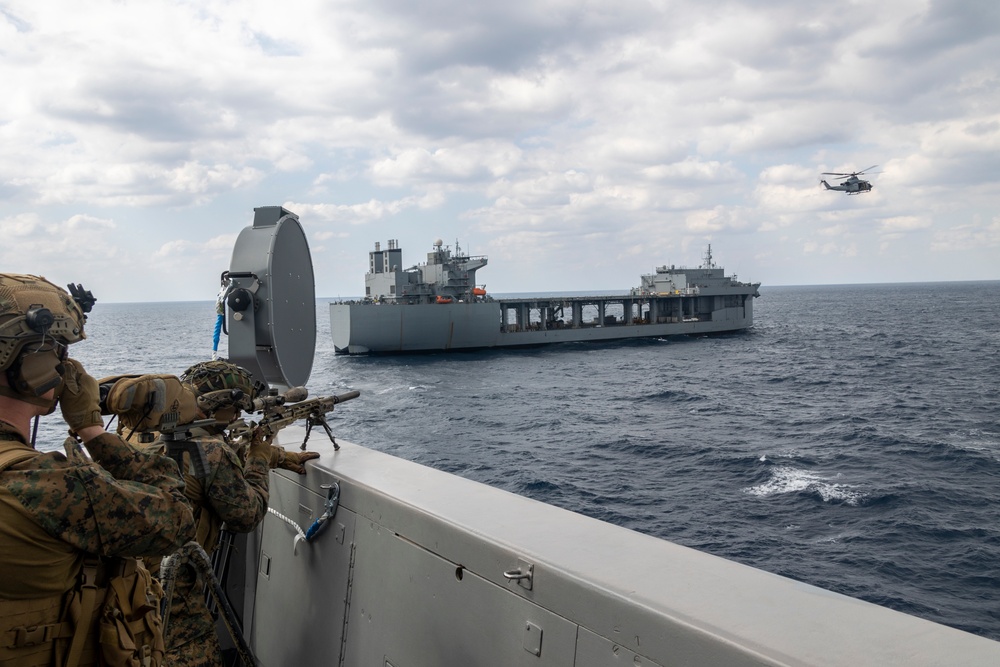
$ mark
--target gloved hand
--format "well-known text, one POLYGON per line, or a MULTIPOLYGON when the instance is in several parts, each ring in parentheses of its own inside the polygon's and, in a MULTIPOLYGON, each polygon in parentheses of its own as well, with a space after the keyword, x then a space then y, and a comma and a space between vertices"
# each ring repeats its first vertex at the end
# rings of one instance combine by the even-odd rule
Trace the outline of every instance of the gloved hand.
POLYGON ((273 451, 276 448, 271 445, 273 438, 273 434, 266 437, 262 435, 260 430, 255 430, 252 436, 251 444, 247 452, 247 458, 252 457, 258 457, 263 459, 268 462, 268 466, 272 468, 276 466, 272 463, 272 459, 275 455, 273 451))
POLYGON ((268 462, 269 469, 279 468, 302 474, 306 472, 304 465, 306 461, 319 458, 320 454, 315 452, 289 452, 278 446, 272 445, 273 435, 265 437, 258 431, 254 433, 251 445, 247 453, 248 458, 252 456, 261 458, 268 462))
POLYGON ((280 454, 277 463, 270 466, 288 470, 300 474, 305 474, 306 470, 304 464, 306 461, 319 458, 319 453, 306 451, 300 452, 292 452, 284 450, 279 447, 274 447, 280 454))
POLYGON ((59 391, 58 401, 64 419, 74 433, 88 426, 104 426, 100 410, 99 397, 100 392, 97 380, 89 375, 77 360, 68 357, 63 363, 63 385, 59 391))

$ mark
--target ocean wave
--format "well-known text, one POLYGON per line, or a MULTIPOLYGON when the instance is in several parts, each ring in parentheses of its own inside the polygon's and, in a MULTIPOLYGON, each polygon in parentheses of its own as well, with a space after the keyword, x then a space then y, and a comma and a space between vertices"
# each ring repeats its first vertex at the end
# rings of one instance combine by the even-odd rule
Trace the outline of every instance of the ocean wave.
POLYGON ((796 493, 806 493, 817 496, 825 503, 839 503, 855 506, 862 505, 866 498, 866 493, 851 485, 830 481, 815 472, 783 465, 769 467, 770 478, 763 483, 742 489, 749 495, 764 498, 777 495, 796 493))
POLYGON ((519 491, 525 495, 532 497, 546 497, 550 503, 556 494, 561 494, 561 489, 560 485, 546 480, 530 480, 532 481, 520 482, 517 486, 519 491))
POLYGON ((640 401, 674 403, 684 403, 704 400, 703 397, 682 391, 664 390, 653 394, 639 398, 640 401))

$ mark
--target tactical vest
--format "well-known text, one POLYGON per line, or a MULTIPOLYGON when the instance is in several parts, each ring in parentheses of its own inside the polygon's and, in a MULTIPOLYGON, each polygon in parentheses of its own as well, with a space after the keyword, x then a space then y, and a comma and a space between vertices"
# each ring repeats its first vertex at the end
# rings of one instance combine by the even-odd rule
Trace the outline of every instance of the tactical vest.
POLYGON ((212 553, 218 543, 222 521, 208 506, 205 486, 208 478, 213 472, 210 468, 199 438, 208 435, 203 429, 193 429, 191 440, 163 442, 157 442, 155 451, 173 458, 177 463, 185 481, 185 495, 194 511, 196 522, 195 540, 202 546, 207 553, 212 553))
MULTIPOLYGON (((150 443, 145 443, 134 436, 127 441, 145 451, 167 456, 175 460, 185 482, 185 495, 193 511, 196 527, 194 539, 210 555, 218 544, 223 522, 210 508, 207 503, 205 486, 212 470, 198 438, 209 434, 202 429, 192 429, 192 439, 175 441, 166 441, 161 437, 150 443)), ((144 559, 147 568, 154 577, 159 577, 162 558, 158 556, 144 559)))
MULTIPOLYGON (((164 648, 159 607, 163 592, 139 560, 132 558, 107 558, 89 554, 85 557, 76 586, 63 594, 37 599, 0 599, 0 667, 79 667, 95 665, 114 667, 159 667, 163 662, 164 648)), ((0 473, 39 454, 19 441, 0 439, 0 473)))

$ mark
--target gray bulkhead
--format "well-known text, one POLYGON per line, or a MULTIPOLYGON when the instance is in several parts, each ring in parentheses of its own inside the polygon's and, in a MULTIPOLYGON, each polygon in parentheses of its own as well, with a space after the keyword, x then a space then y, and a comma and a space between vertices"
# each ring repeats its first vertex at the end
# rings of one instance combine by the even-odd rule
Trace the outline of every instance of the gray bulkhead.
MULTIPOLYGON (((253 648, 262 666, 311 665, 434 667, 445 665, 549 666, 648 665, 1000 665, 1000 643, 787 579, 341 441, 341 451, 316 441, 322 456, 304 477, 272 471, 270 506, 305 529, 323 510, 325 494, 321 484, 340 483, 340 508, 330 525, 315 541, 294 546, 295 528, 271 513, 245 547, 246 587, 232 577, 253 648), (507 578, 530 572, 530 581, 507 578)), ((296 448, 302 429, 287 429, 281 433, 285 448, 296 448)))

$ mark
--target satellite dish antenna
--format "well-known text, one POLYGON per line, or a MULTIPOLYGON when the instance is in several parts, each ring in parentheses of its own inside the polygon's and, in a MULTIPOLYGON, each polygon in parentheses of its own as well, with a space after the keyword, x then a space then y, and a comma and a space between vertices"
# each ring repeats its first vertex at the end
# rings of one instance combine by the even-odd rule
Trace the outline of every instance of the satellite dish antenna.
POLYGON ((229 340, 229 361, 246 369, 257 379, 269 385, 280 385, 286 388, 306 385, 311 372, 316 345, 316 310, 313 266, 306 238, 297 215, 279 206, 255 207, 253 224, 244 228, 237 237, 228 274, 230 285, 226 299, 229 340))

